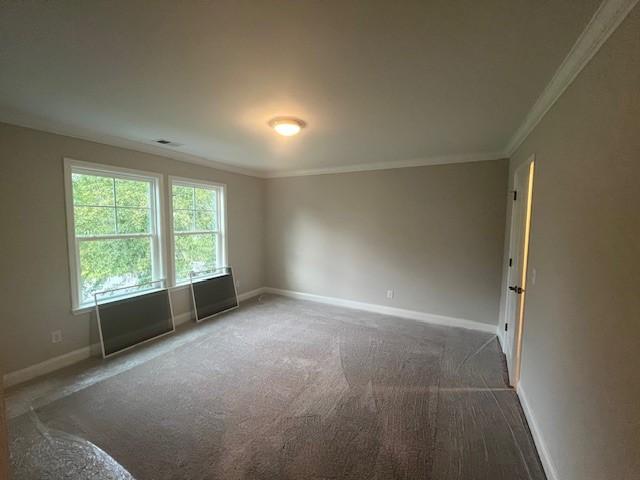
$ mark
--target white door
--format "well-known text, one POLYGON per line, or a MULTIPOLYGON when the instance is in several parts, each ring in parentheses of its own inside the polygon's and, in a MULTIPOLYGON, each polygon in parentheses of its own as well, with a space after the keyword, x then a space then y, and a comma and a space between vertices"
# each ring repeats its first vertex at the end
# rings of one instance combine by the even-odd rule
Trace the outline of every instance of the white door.
POLYGON ((524 316, 524 304, 526 296, 526 290, 528 251, 531 217, 531 206, 533 189, 534 162, 533 158, 516 169, 514 176, 513 206, 511 221, 510 252, 506 300, 505 319, 505 351, 509 373, 510 384, 515 387, 519 379, 520 371, 520 361, 524 316))

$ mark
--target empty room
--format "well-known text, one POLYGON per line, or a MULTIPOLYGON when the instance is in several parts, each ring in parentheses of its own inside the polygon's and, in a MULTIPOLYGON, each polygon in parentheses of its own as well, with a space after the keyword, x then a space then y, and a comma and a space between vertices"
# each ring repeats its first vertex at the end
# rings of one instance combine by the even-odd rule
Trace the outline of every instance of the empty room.
POLYGON ((640 5, 638 0, 184 0, 9 0, 0 2, 0 398, 0 479, 221 480, 640 480, 640 128, 640 5))

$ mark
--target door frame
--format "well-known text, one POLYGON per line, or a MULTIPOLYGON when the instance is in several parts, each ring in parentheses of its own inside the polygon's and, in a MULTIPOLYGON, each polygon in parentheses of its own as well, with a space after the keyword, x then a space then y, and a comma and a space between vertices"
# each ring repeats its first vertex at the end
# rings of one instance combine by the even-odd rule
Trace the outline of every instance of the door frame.
POLYGON ((523 202, 518 204, 512 203, 509 245, 509 259, 516 259, 516 268, 521 264, 522 268, 518 275, 518 269, 508 265, 504 310, 505 314, 505 324, 509 328, 504 336, 504 350, 507 360, 510 386, 516 387, 520 378, 521 369, 522 341, 524 330, 525 304, 526 301, 531 227, 531 222, 533 210, 533 195, 535 172, 535 155, 531 155, 528 160, 517 168, 513 175, 514 198, 523 202), (527 175, 525 191, 517 191, 520 175, 527 175), (516 293, 508 288, 516 286, 522 289, 516 293), (514 302, 513 295, 518 295, 514 302))

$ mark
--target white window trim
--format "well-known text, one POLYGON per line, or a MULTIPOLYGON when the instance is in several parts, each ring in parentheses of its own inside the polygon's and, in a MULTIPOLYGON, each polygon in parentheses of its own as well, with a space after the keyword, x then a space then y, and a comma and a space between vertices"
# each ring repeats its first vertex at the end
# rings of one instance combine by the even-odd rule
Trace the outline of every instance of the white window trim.
POLYGON ((81 304, 79 291, 80 275, 78 257, 78 246, 76 240, 75 229, 72 178, 72 171, 76 169, 85 170, 89 173, 102 174, 112 177, 129 178, 138 178, 146 180, 152 180, 154 187, 154 201, 151 206, 152 213, 151 217, 155 227, 155 233, 152 237, 154 244, 154 256, 152 264, 153 271, 152 275, 154 280, 166 279, 167 265, 166 247, 164 239, 165 225, 165 199, 164 176, 158 173, 131 169, 122 167, 86 162, 64 157, 64 174, 68 251, 70 274, 71 297, 72 313, 77 314, 85 313, 93 309, 94 305, 81 304))
POLYGON ((222 266, 228 266, 228 247, 227 204, 227 184, 197 179, 174 176, 169 176, 168 189, 168 214, 169 234, 170 238, 169 243, 169 250, 168 273, 170 284, 175 287, 186 286, 189 281, 177 282, 175 266, 175 240, 173 214, 173 186, 178 185, 209 188, 214 187, 220 190, 220 200, 217 204, 217 213, 219 233, 221 239, 221 246, 220 251, 221 257, 220 262, 222 266))

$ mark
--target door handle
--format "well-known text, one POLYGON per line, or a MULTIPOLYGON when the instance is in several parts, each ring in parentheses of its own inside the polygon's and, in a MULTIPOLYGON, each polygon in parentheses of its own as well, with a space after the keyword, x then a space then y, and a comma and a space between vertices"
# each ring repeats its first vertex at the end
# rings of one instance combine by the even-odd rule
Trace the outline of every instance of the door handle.
POLYGON ((521 294, 525 291, 522 288, 516 285, 517 286, 509 286, 508 289, 512 291, 513 291, 518 294, 521 294))

